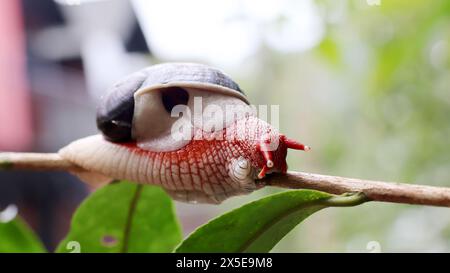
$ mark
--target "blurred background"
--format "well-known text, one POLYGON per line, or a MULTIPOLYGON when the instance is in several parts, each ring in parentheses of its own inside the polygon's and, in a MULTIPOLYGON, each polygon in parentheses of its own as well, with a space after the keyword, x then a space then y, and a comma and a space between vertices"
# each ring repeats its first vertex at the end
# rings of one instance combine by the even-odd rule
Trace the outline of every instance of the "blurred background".
MULTIPOLYGON (((148 65, 169 61, 186 61, 206 63, 220 68, 238 82, 253 104, 280 105, 280 128, 282 132, 313 147, 310 153, 290 152, 288 159, 290 169, 324 174, 442 186, 450 186, 450 2, 446 0, 425 1, 379 0, 240 0, 167 0, 163 1, 149 0, 1 0, 0 5, 0 151, 19 151, 54 152, 75 139, 96 133, 95 108, 97 101, 108 86, 123 76, 148 65)), ((367 252, 371 245, 378 244, 383 252, 410 251, 450 251, 450 216, 449 209, 376 203, 369 203, 355 208, 327 209, 314 215, 292 232, 275 248, 273 252, 344 252, 348 251, 367 252)), ((50 250, 68 231, 71 214, 90 191, 72 175, 61 173, 1 172, 0 177, 0 210, 13 203, 19 207, 19 212, 42 238, 50 250)), ((246 196, 229 199, 221 206, 176 204, 186 234, 216 215, 244 203, 276 191, 276 189, 265 189, 246 196)))

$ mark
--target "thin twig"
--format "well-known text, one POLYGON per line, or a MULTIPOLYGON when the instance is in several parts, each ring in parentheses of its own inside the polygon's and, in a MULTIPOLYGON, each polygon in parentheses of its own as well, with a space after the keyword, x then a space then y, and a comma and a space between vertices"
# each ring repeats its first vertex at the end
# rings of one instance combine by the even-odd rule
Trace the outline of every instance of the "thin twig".
POLYGON ((82 168, 61 157, 56 153, 0 153, 0 170, 24 170, 43 171, 47 170, 54 171, 82 171, 82 168))
POLYGON ((295 172, 291 171, 286 174, 272 174, 265 179, 266 185, 294 189, 312 189, 335 194, 340 194, 350 192, 363 192, 369 200, 376 201, 400 203, 426 205, 450 207, 450 188, 389 182, 375 181, 324 175, 299 172, 295 172))
MULTIPOLYGON (((400 203, 426 205, 450 207, 450 188, 408 184, 389 182, 375 181, 324 175, 290 171, 286 174, 269 174, 263 181, 266 185, 294 189, 312 189, 335 194, 340 194, 350 192, 363 192, 369 200, 376 201, 400 203)), ((0 170, 44 170, 83 171, 82 168, 62 158, 58 154, 22 153, 0 153, 0 170)))

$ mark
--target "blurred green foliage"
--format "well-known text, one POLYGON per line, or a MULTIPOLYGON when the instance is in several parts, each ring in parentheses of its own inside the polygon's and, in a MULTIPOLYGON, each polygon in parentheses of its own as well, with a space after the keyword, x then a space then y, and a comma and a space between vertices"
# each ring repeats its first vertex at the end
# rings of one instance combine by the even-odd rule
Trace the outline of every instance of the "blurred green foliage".
POLYGON ((326 207, 339 206, 353 206, 358 205, 366 201, 365 195, 357 194, 342 196, 337 196, 317 191, 309 190, 292 190, 268 196, 247 204, 224 214, 202 226, 186 238, 176 250, 176 252, 183 253, 207 253, 211 252, 226 253, 238 253, 242 252, 255 253, 264 253, 268 252, 288 233, 296 226, 309 216, 314 213, 326 207))
MULTIPOLYGON (((306 154, 299 152, 289 152, 288 163, 291 170, 296 170, 370 179, 445 186, 450 186, 450 0, 425 1, 381 0, 380 6, 370 5, 364 0, 335 1, 331 0, 316 0, 315 3, 325 27, 325 33, 320 42, 314 48, 301 52, 278 52, 267 47, 263 48, 248 66, 249 75, 234 75, 244 88, 254 104, 280 104, 280 128, 282 132, 311 146, 313 150, 306 154)), ((377 204, 342 210, 331 209, 313 216, 298 229, 279 244, 274 251, 366 251, 366 244, 371 241, 380 242, 383 251, 450 251, 450 238, 448 234, 450 216, 446 210, 435 208, 421 208, 412 206, 377 204), (438 224, 431 216, 441 219, 438 224)))
MULTIPOLYGON (((170 252, 174 250, 181 253, 192 252, 197 253, 226 252, 236 253, 241 252, 264 253, 269 251, 296 226, 310 215, 326 207, 339 207, 354 206, 364 203, 368 199, 362 194, 347 194, 339 196, 312 190, 292 190, 269 196, 249 203, 222 215, 200 227, 190 235, 175 249, 181 241, 181 234, 178 222, 173 209, 173 203, 169 196, 159 187, 120 181, 108 185, 90 195, 79 207, 72 218, 72 225, 66 238, 60 244, 56 251, 62 253, 137 253, 170 252)), ((15 252, 19 253, 46 252, 39 240, 20 218, 16 218, 0 224, 0 252, 15 252)))
POLYGON ((142 252, 146 253, 157 252, 171 252, 181 240, 181 231, 173 207, 172 201, 159 186, 139 185, 125 181, 121 181, 104 187, 91 194, 79 207, 73 217, 71 227, 68 235, 59 245, 57 252, 69 252, 78 251, 82 252, 123 253, 142 252))
POLYGON ((9 221, 5 223, 0 222, 0 253, 21 253, 25 252, 30 253, 41 253, 46 252, 44 247, 38 238, 21 218, 16 217, 14 220, 9 221))

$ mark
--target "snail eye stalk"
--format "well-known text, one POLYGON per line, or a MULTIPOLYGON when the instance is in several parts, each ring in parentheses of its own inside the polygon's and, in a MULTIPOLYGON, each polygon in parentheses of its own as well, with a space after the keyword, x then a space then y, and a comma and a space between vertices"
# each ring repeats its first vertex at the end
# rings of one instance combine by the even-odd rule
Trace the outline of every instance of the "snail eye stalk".
POLYGON ((262 154, 264 159, 265 159, 266 164, 265 165, 266 167, 271 168, 274 166, 273 159, 273 153, 274 152, 270 151, 269 143, 265 140, 262 140, 258 146, 258 148, 262 154))
POLYGON ((288 148, 297 150, 301 150, 308 151, 311 149, 310 147, 287 137, 283 135, 282 137, 282 141, 284 142, 287 147, 288 148))
POLYGON ((258 178, 260 179, 264 178, 268 169, 267 165, 264 165, 260 172, 259 171, 258 178))

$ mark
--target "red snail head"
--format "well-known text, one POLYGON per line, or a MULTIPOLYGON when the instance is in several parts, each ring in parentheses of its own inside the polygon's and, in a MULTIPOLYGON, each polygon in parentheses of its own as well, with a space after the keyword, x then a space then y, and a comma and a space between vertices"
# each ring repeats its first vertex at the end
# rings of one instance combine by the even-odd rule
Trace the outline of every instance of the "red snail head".
MULTIPOLYGON (((186 63, 166 63, 149 67, 133 74, 114 85, 107 93, 98 108, 97 117, 97 125, 102 134, 75 141, 61 150, 61 155, 93 173, 117 179, 128 179, 136 182, 161 185, 170 195, 179 200, 193 202, 219 203, 229 197, 250 192, 260 187, 255 181, 272 172, 287 172, 286 157, 287 149, 309 150, 309 148, 281 134, 269 124, 257 118, 245 95, 236 83, 220 71, 205 65, 186 63)), ((83 175, 84 180, 89 180, 88 176, 83 175)))
POLYGON ((306 151, 310 150, 310 147, 288 138, 285 135, 279 134, 276 140, 275 149, 270 149, 271 140, 267 137, 262 137, 259 142, 257 146, 257 150, 262 154, 263 160, 259 166, 261 170, 258 174, 258 178, 260 179, 264 178, 267 173, 276 172, 287 173, 287 162, 286 164, 287 149, 303 150, 306 151))

